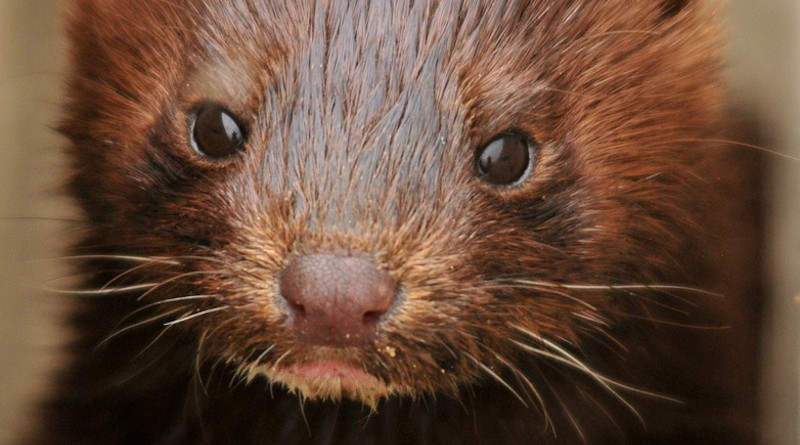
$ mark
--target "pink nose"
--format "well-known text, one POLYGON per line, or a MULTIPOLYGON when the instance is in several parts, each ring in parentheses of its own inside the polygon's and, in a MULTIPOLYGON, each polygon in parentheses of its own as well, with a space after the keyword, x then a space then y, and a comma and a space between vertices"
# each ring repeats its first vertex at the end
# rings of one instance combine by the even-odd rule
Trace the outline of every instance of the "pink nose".
POLYGON ((394 303, 397 285, 388 273, 380 270, 370 261, 364 258, 326 254, 311 254, 297 258, 284 269, 280 277, 280 294, 288 304, 290 317, 290 327, 298 338, 310 344, 337 346, 357 346, 366 344, 375 336, 377 324, 394 303))

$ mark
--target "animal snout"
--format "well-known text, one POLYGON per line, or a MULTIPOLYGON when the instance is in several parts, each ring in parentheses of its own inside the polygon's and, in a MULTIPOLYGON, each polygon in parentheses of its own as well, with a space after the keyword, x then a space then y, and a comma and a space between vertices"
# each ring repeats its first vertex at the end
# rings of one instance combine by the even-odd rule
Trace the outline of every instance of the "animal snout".
POLYGON ((335 346, 358 346, 366 344, 375 336, 379 322, 396 302, 397 284, 387 272, 381 270, 368 258, 321 253, 301 256, 292 261, 281 273, 279 286, 280 294, 287 306, 290 328, 299 339, 311 344, 335 346))

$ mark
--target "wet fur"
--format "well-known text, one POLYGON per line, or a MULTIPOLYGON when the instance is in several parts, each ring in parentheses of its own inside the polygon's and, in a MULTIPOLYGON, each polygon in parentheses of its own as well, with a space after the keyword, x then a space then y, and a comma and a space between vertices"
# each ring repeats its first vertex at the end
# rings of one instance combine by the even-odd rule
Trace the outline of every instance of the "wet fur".
POLYGON ((63 131, 74 167, 70 190, 87 217, 89 234, 76 248, 87 296, 74 304, 72 360, 54 392, 39 443, 416 443, 721 443, 752 442, 752 340, 744 298, 752 289, 745 248, 729 243, 730 233, 748 233, 750 220, 717 217, 731 208, 717 200, 741 179, 718 145, 722 97, 717 34, 710 12, 694 2, 564 1, 470 2, 260 1, 75 0, 70 8, 71 70, 63 131), (341 250, 368 255, 402 285, 402 304, 382 325, 375 347, 345 350, 342 355, 385 382, 394 393, 342 394, 335 383, 321 383, 309 401, 277 370, 320 352, 297 342, 286 329, 273 284, 283 265, 301 253, 341 250), (512 130, 532 136, 542 145, 532 179, 519 187, 497 189, 479 181, 474 174, 474 152, 496 134, 512 130), (220 101, 244 121, 249 138, 243 155, 221 163, 200 158, 188 145, 188 124, 193 107, 204 101, 220 101))

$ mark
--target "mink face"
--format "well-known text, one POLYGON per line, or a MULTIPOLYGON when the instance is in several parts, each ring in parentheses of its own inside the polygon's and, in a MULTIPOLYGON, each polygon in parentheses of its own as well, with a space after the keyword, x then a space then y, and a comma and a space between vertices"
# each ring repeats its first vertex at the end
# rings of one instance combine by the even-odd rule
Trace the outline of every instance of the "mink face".
MULTIPOLYGON (((719 98, 715 44, 704 10, 693 2, 564 1, 494 2, 246 1, 138 2, 83 0, 72 6, 73 69, 63 133, 68 137, 75 171, 70 187, 88 217, 90 234, 76 251, 96 257, 86 262, 87 286, 101 289, 108 319, 87 328, 86 341, 129 350, 131 357, 160 350, 162 361, 206 375, 218 369, 230 379, 246 381, 247 392, 290 391, 307 400, 350 401, 377 409, 395 399, 428 397, 461 399, 488 384, 527 405, 571 413, 573 401, 551 397, 558 387, 543 369, 577 373, 619 407, 630 403, 618 393, 644 393, 625 384, 635 377, 603 374, 625 366, 603 365, 609 356, 624 364, 632 325, 679 303, 664 286, 690 282, 686 257, 693 244, 694 204, 700 191, 691 168, 716 123, 719 98)), ((129 379, 153 382, 146 369, 129 379)))

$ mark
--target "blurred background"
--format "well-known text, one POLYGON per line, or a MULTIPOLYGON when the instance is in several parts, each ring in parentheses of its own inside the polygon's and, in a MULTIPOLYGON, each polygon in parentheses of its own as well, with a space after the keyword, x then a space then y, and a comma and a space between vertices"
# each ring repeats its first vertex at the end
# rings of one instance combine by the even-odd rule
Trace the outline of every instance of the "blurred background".
MULTIPOLYGON (((57 122, 65 48, 60 38, 59 6, 64 0, 0 0, 0 445, 10 443, 12 432, 30 418, 31 401, 45 388, 46 377, 59 357, 58 346, 65 336, 55 323, 62 309, 60 298, 44 295, 41 289, 63 287, 69 281, 68 270, 57 260, 74 229, 73 216, 66 199, 59 195, 66 164, 59 152, 62 142, 52 129, 57 122)), ((765 259, 766 284, 770 300, 766 306, 761 386, 762 436, 765 445, 799 445, 800 407, 800 306, 795 299, 800 295, 800 162, 768 155, 765 179, 766 239, 765 259)), ((724 19, 729 37, 731 95, 743 107, 758 118, 767 147, 800 158, 800 0, 728 0, 724 19)))

